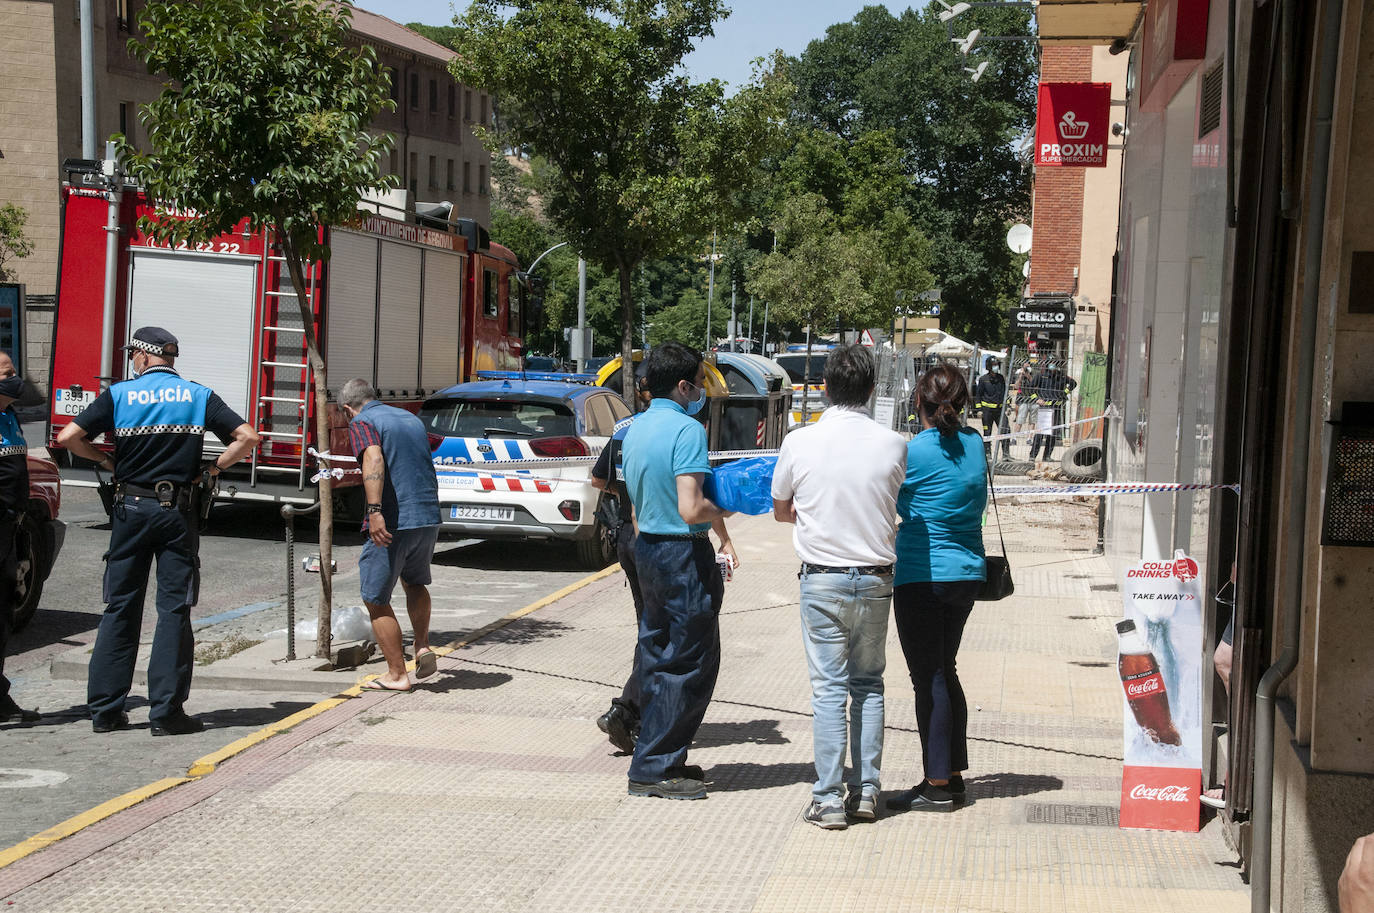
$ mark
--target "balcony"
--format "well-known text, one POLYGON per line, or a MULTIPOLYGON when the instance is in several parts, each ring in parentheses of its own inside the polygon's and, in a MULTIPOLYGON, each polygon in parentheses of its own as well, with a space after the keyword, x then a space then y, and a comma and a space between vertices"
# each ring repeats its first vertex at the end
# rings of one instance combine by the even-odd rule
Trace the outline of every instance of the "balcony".
POLYGON ((1128 40, 1135 31, 1143 15, 1145 6, 1141 0, 1040 0, 1036 14, 1041 42, 1078 45, 1091 44, 1108 44, 1117 39, 1128 40))

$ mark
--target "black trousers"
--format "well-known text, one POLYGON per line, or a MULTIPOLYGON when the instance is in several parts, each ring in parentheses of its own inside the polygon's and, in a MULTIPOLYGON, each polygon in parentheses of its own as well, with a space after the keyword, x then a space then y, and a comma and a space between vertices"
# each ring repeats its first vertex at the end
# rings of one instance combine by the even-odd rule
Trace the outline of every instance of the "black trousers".
POLYGON ((193 641, 189 610, 197 601, 199 583, 198 532, 195 518, 186 512, 161 507, 155 498, 127 496, 114 504, 110 547, 105 557, 103 600, 108 604, 100 622, 88 674, 88 706, 93 720, 110 719, 122 711, 131 686, 139 643, 148 579, 154 558, 157 563, 157 619, 147 677, 151 720, 164 719, 181 712, 190 688, 193 663, 193 641))
POLYGON ((14 606, 14 595, 16 580, 16 557, 14 553, 15 535, 19 517, 12 512, 0 507, 0 548, 0 706, 6 706, 12 701, 9 697, 10 683, 3 673, 4 661, 6 655, 10 624, 14 606))
POLYGON ((964 628, 983 582, 974 581, 926 582, 900 584, 894 590, 894 619, 915 692, 917 719, 923 754, 925 776, 929 779, 948 779, 952 773, 968 769, 967 729, 968 721, 967 702, 957 673, 956 660, 964 628))
POLYGON ((617 546, 618 558, 630 588, 636 617, 636 633, 632 669, 624 685, 621 696, 612 700, 630 713, 634 720, 638 720, 641 710, 641 685, 640 681, 642 664, 638 644, 638 624, 643 619, 644 604, 634 552, 636 535, 632 524, 626 523, 618 529, 617 546))

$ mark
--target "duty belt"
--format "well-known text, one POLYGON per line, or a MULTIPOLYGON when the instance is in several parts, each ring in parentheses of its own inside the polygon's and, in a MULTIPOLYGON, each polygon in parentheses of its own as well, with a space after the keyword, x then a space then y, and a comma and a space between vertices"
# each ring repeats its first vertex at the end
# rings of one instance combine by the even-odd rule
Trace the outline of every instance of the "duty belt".
POLYGON ((125 496, 155 498, 161 506, 168 509, 175 507, 189 511, 196 484, 192 483, 161 480, 154 483, 151 487, 134 483, 116 481, 114 494, 116 499, 121 499, 125 496))
POLYGON ((842 567, 815 565, 803 562, 801 568, 801 574, 847 574, 852 571, 864 576, 880 576, 893 573, 894 565, 890 564, 882 566, 858 566, 842 567))

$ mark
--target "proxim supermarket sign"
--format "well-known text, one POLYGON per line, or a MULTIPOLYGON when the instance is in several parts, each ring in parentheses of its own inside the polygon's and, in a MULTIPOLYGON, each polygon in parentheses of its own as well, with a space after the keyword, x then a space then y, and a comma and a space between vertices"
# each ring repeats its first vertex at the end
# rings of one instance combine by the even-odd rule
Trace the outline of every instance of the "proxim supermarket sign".
POLYGON ((1038 91, 1035 165, 1040 166, 1105 167, 1110 110, 1110 83, 1040 83, 1038 91))

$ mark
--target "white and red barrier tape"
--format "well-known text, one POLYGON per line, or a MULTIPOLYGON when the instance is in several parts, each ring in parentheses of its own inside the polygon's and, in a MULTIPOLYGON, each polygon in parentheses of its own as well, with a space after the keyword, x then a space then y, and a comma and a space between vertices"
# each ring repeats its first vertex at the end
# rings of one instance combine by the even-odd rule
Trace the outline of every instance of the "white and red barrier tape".
POLYGON ((1237 484, 1206 484, 1161 482, 1161 483, 1135 482, 1131 483, 1090 483, 1040 486, 1034 485, 994 485, 994 492, 999 495, 1096 495, 1100 496, 1161 493, 1204 490, 1230 490, 1238 494, 1241 487, 1237 484))

